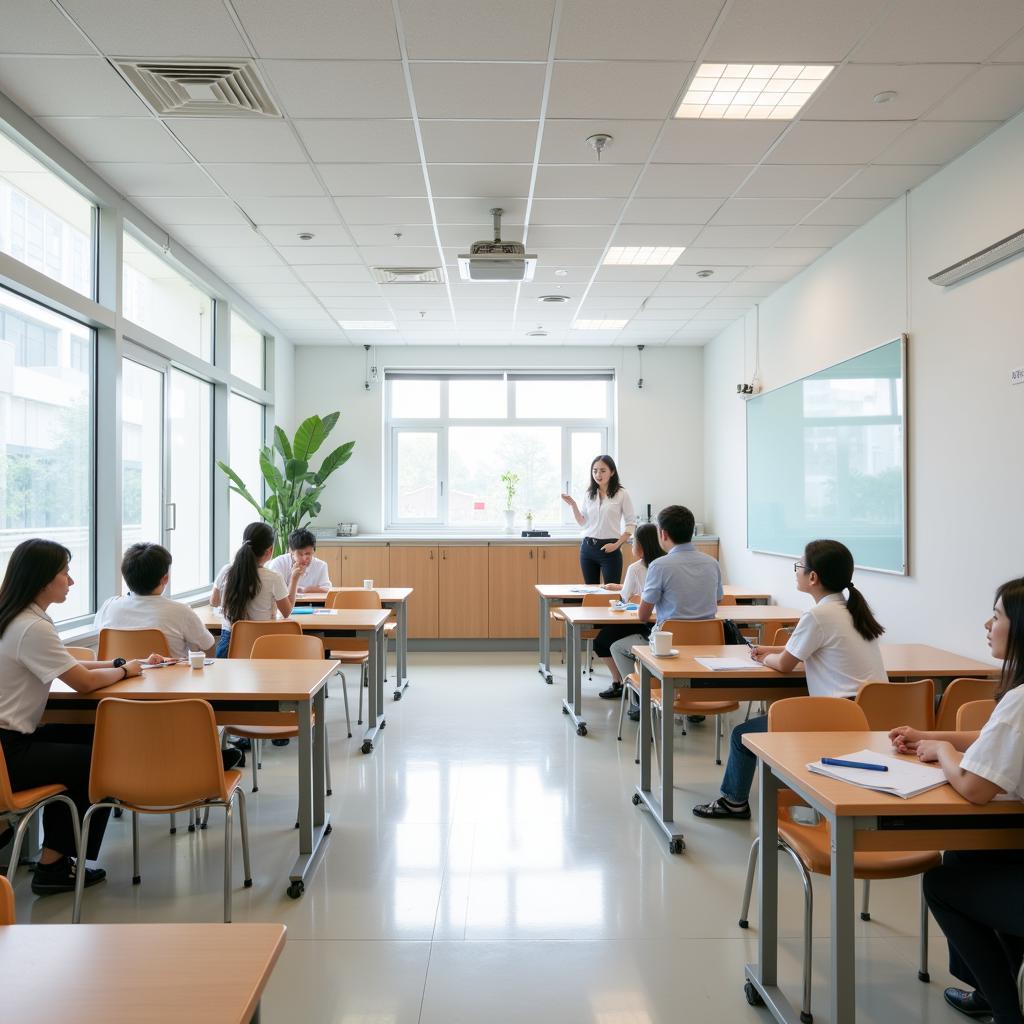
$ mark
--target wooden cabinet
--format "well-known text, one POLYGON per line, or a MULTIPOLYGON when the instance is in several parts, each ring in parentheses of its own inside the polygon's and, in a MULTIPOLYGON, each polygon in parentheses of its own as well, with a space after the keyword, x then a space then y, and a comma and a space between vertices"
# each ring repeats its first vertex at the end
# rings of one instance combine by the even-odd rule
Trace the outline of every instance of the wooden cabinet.
POLYGON ((407 604, 409 638, 438 638, 439 559, 437 547, 421 545, 407 546, 394 544, 390 549, 389 569, 391 585, 414 588, 407 604))
POLYGON ((709 555, 717 560, 719 557, 719 545, 718 541, 712 541, 710 542, 696 542, 694 545, 696 549, 709 555))
MULTIPOLYGON (((537 583, 546 584, 561 584, 582 583, 582 575, 579 562, 579 543, 569 545, 538 545, 537 551, 538 563, 537 583)), ((561 622, 552 620, 549 626, 552 638, 561 638, 565 630, 561 622)))
POLYGON ((496 638, 524 638, 538 636, 538 600, 534 585, 538 582, 538 560, 536 547, 506 546, 495 545, 488 548, 488 602, 489 636, 496 638))
POLYGON ((489 634, 488 604, 489 598, 489 573, 488 546, 473 546, 439 547, 438 584, 438 636, 458 638, 486 638, 489 634))
POLYGON ((338 545, 322 546, 317 546, 316 556, 323 560, 327 566, 328 576, 333 586, 341 586, 342 572, 342 547, 338 545))
POLYGON ((340 585, 346 587, 360 587, 365 579, 372 579, 377 586, 390 586, 389 559, 389 550, 387 545, 371 546, 354 545, 342 547, 340 585))

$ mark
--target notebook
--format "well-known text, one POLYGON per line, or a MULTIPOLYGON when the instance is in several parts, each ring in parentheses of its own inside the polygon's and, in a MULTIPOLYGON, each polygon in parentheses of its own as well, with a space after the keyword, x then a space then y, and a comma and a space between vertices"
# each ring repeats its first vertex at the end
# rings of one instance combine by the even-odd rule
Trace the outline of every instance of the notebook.
POLYGON ((914 762, 864 749, 853 753, 832 755, 841 759, 886 765, 889 770, 883 773, 870 770, 824 765, 819 761, 811 763, 806 766, 811 772, 868 789, 908 799, 941 786, 947 782, 941 767, 914 762))
POLYGON ((750 658, 734 657, 695 657, 695 661, 707 669, 714 671, 747 671, 753 668, 764 668, 750 658))

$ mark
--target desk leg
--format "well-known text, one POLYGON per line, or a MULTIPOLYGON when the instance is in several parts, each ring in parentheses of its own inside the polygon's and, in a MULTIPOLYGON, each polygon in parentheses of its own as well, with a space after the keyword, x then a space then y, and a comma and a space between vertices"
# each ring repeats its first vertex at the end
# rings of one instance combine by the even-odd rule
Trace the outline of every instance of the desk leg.
POLYGON ((299 853, 289 877, 290 881, 286 894, 297 899, 304 892, 305 880, 318 853, 324 836, 330 831, 329 817, 324 809, 324 751, 323 734, 324 718, 323 687, 311 700, 294 705, 298 720, 298 753, 297 760, 299 799, 298 817, 299 853), (312 722, 314 707, 318 715, 315 737, 312 722))
POLYGON ((368 727, 365 732, 361 750, 365 755, 371 753, 378 733, 386 724, 382 716, 383 708, 383 668, 384 632, 381 628, 363 632, 368 644, 369 657, 368 662, 368 727))
POLYGON ((777 975, 778 943, 778 836, 777 803, 779 783, 769 767, 762 762, 760 766, 758 831, 760 847, 758 887, 759 914, 758 925, 758 962, 746 965, 745 993, 748 1002, 755 1005, 763 1001, 768 1006, 777 1021, 791 1021, 795 1012, 778 988, 777 975))
POLYGON ((538 667, 538 671, 548 684, 553 684, 553 677, 550 667, 550 604, 549 599, 543 596, 539 596, 539 653, 540 659, 538 667))
POLYGON ((407 663, 408 655, 408 634, 407 601, 395 602, 394 606, 397 621, 396 642, 396 662, 397 684, 393 695, 395 700, 400 700, 404 692, 409 686, 407 663))
POLYGON ((566 685, 566 696, 563 702, 563 712, 569 716, 573 723, 579 736, 587 736, 586 722, 582 718, 582 697, 581 693, 582 681, 582 659, 580 655, 580 639, 577 625, 566 620, 565 624, 566 666, 567 670, 566 685))
POLYGON ((854 818, 839 817, 830 819, 831 843, 831 872, 830 883, 832 904, 831 953, 831 1020, 839 1024, 854 1024, 856 1016, 854 936, 855 932, 854 891, 854 818))

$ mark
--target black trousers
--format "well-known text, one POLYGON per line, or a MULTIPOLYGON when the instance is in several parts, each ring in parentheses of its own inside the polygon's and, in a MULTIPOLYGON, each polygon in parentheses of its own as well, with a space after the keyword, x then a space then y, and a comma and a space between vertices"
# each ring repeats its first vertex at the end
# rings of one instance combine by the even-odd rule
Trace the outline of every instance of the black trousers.
POLYGON ((1020 1024, 1024 1019, 1020 1009, 1016 978, 1024 953, 1024 850, 945 852, 941 866, 924 875, 924 892, 929 908, 941 927, 949 943, 951 974, 978 990, 991 1008, 996 1024, 1020 1024))
MULTIPOLYGON (((43 725, 30 734, 0 729, 0 738, 12 786, 15 791, 57 783, 63 784, 77 808, 80 821, 90 804, 88 787, 94 727, 86 725, 43 725)), ((77 855, 70 812, 65 804, 58 802, 45 806, 43 813, 44 847, 72 857, 77 855)), ((109 814, 108 808, 93 814, 86 858, 95 859, 98 855, 109 814)))
POLYGON ((602 627, 593 641, 593 650, 598 657, 605 658, 611 656, 610 647, 616 641, 632 635, 638 634, 648 636, 653 628, 653 624, 634 624, 614 625, 602 627))
POLYGON ((605 583, 619 583, 621 579, 623 559, 620 548, 608 554, 601 549, 603 545, 617 542, 617 537, 601 539, 585 537, 581 543, 579 559, 584 582, 587 586, 600 584, 602 573, 605 583))

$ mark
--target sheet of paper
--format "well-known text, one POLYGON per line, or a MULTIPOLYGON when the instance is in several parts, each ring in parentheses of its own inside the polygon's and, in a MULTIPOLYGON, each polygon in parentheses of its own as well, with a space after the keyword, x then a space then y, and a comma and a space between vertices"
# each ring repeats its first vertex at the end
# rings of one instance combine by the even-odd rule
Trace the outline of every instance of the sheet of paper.
POLYGON ((885 765, 889 771, 880 772, 863 769, 824 765, 819 761, 807 765, 808 770, 827 777, 879 792, 887 793, 907 799, 943 785, 947 782, 941 767, 919 763, 865 749, 852 753, 840 753, 829 755, 840 759, 885 765))
POLYGON ((764 668, 750 658, 734 657, 696 657, 694 660, 706 668, 713 671, 747 671, 753 668, 764 668))

